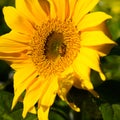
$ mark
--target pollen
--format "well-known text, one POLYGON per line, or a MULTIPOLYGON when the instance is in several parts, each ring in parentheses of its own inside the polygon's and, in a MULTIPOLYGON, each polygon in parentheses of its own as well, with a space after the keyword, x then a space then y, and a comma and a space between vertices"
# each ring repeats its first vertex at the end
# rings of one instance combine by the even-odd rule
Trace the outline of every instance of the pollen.
POLYGON ((58 75, 62 73, 65 69, 71 65, 79 52, 80 48, 80 37, 77 31, 77 30, 70 20, 62 21, 55 19, 51 19, 53 20, 49 20, 41 25, 41 26, 36 25, 35 28, 36 29, 32 40, 31 41, 30 45, 31 47, 31 54, 32 60, 37 69, 39 74, 47 77, 48 76, 53 74, 58 75))

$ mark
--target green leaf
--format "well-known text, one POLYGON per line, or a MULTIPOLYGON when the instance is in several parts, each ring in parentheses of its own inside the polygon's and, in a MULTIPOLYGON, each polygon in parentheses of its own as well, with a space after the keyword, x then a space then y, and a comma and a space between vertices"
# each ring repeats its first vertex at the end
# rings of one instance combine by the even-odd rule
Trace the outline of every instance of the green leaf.
POLYGON ((26 118, 23 119, 22 114, 23 109, 19 109, 15 111, 10 114, 11 117, 16 119, 13 120, 38 120, 37 117, 38 116, 30 113, 27 114, 26 118))
POLYGON ((6 113, 10 112, 12 101, 13 95, 10 93, 2 91, 0 91, 0 109, 1 107, 0 111, 0 115, 2 115, 2 113, 6 112, 4 113, 6 113), (2 111, 1 112, 1 110, 2 110, 2 111))
POLYGON ((107 104, 103 104, 100 106, 100 110, 102 114, 103 120, 113 120, 113 110, 110 104, 106 103, 107 104))
MULTIPOLYGON (((0 120, 38 120, 37 115, 29 113, 27 115, 25 119, 22 118, 23 104, 19 102, 17 104, 13 110, 11 110, 11 106, 13 98, 13 94, 8 92, 2 91, 0 91, 0 120)), ((70 120, 69 116, 68 114, 70 109, 69 108, 65 103, 59 100, 57 100, 53 106, 50 111, 49 118, 51 120, 70 120)))
POLYGON ((113 104, 112 107, 114 111, 114 113, 113 120, 120 120, 120 104, 113 104))
MULTIPOLYGON (((14 94, 3 91, 0 91, 0 120, 23 120, 22 115, 22 110, 23 112, 22 106, 23 108, 22 103, 18 102, 18 103, 12 111, 11 108, 13 97, 13 95, 14 94)), ((37 120, 37 116, 33 114, 30 113, 29 112, 24 120, 37 120)))
POLYGON ((111 104, 113 105, 106 103, 102 104, 101 103, 100 110, 101 111, 103 118, 103 120, 120 120, 120 104, 111 104))

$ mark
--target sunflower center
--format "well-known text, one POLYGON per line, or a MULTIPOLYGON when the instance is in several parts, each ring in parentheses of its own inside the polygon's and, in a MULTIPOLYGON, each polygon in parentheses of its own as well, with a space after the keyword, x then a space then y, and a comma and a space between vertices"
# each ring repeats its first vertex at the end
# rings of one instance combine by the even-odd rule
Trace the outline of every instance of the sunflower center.
POLYGON ((64 21, 65 22, 55 19, 51 19, 53 20, 49 20, 41 25, 41 26, 36 25, 35 28, 36 30, 32 40, 31 41, 30 45, 31 47, 31 57, 33 62, 37 69, 39 74, 42 75, 47 76, 55 74, 56 75, 61 74, 61 72, 65 71, 65 69, 71 65, 76 57, 80 49, 80 37, 75 26, 73 26, 72 22, 68 20, 64 21))
POLYGON ((58 57, 63 57, 65 55, 66 51, 66 46, 63 41, 64 41, 64 38, 62 33, 59 33, 53 32, 47 37, 45 45, 45 52, 44 50, 47 59, 52 59, 50 60, 56 61, 54 60, 58 57))

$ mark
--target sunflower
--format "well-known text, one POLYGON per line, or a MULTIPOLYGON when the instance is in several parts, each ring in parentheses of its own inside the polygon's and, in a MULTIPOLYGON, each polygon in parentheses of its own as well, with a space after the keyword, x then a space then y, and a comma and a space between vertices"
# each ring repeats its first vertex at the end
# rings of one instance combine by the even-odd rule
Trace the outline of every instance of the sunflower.
POLYGON ((9 62, 11 67, 15 69, 14 80, 14 97, 12 105, 12 109, 14 107, 22 94, 24 93, 23 105, 23 117, 25 117, 27 113, 31 111, 35 111, 34 107, 37 103, 37 112, 39 120, 47 120, 50 107, 53 103, 56 95, 59 95, 61 99, 65 100, 71 107, 77 111, 80 109, 72 103, 68 103, 66 96, 72 86, 90 91, 92 94, 97 95, 93 89, 93 86, 90 80, 90 73, 91 69, 97 71, 102 79, 105 80, 105 77, 100 68, 100 57, 105 56, 115 44, 108 36, 107 30, 105 26, 105 21, 112 17, 102 12, 90 12, 93 8, 100 0, 16 0, 16 8, 8 6, 3 8, 4 17, 7 24, 11 29, 9 33, 4 35, 0 37, 0 58, 9 62))

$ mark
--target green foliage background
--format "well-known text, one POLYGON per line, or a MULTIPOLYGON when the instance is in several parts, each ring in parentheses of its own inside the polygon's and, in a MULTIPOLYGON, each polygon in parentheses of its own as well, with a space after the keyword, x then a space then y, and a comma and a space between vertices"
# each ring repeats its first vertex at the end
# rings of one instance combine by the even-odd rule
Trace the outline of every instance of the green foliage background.
MULTIPOLYGON (((107 20, 108 27, 112 35, 114 41, 115 40, 118 44, 118 46, 114 47, 111 51, 109 55, 103 58, 101 58, 101 67, 105 74, 107 78, 106 82, 102 82, 98 74, 94 71, 92 71, 91 76, 92 81, 94 85, 96 91, 99 93, 100 97, 99 99, 94 97, 88 92, 84 90, 79 90, 73 87, 69 92, 67 96, 67 97, 70 102, 74 102, 75 104, 81 108, 81 112, 78 113, 70 109, 68 105, 62 101, 57 97, 55 102, 50 111, 49 118, 51 120, 120 120, 120 0, 101 0, 100 2, 94 10, 98 10, 103 11, 111 15, 112 15, 113 19, 108 21, 107 20)), ((11 105, 13 97, 13 89, 12 78, 14 73, 12 69, 5 61, 1 60, 0 61, 0 120, 23 120, 22 115, 22 109, 23 105, 19 102, 14 109, 14 110, 11 111, 11 105)), ((5 22, 3 17, 2 10, 3 6, 14 6, 14 0, 0 0, 0 35, 2 35, 10 31, 5 22)), ((26 120, 37 120, 37 116, 33 114, 29 113, 25 119, 26 120)))

